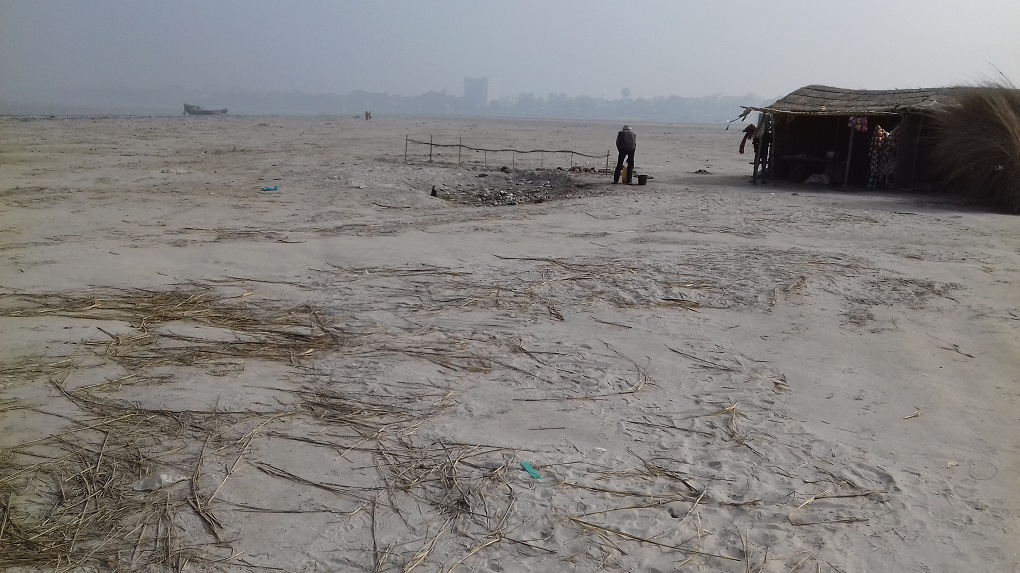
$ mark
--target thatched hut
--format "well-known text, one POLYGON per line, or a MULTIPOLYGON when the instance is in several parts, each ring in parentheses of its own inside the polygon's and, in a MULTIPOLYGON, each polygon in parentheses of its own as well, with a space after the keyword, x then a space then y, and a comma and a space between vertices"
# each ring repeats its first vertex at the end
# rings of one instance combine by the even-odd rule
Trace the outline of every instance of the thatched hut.
POLYGON ((896 130, 896 148, 890 160, 893 164, 889 182, 895 188, 930 188, 931 154, 938 133, 936 117, 940 110, 953 103, 962 88, 935 88, 892 90, 855 90, 816 85, 811 85, 797 90, 768 106, 745 108, 745 115, 751 111, 759 111, 771 118, 772 149, 768 159, 769 177, 803 181, 812 175, 840 186, 867 184, 872 173, 872 142, 878 126, 889 132, 896 130))

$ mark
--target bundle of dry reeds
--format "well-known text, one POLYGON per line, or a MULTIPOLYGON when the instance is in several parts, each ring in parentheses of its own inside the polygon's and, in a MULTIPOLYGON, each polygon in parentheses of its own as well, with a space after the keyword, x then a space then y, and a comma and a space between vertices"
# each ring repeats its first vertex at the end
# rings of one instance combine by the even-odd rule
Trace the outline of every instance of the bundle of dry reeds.
POLYGON ((940 131, 933 153, 935 179, 945 191, 962 194, 997 210, 1012 213, 1020 213, 1020 90, 1011 84, 1000 82, 991 82, 962 91, 957 104, 947 108, 937 116, 940 131))

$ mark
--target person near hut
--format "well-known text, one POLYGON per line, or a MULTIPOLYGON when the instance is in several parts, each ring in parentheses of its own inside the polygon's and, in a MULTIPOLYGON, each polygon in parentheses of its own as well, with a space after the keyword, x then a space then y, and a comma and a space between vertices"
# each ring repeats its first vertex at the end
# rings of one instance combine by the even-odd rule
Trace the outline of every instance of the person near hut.
POLYGON ((636 134, 629 125, 624 125, 617 135, 616 144, 618 151, 618 162, 614 172, 614 184, 619 183, 625 158, 627 162, 627 171, 624 180, 624 184, 630 184, 635 168, 636 134))
POLYGON ((757 152, 758 148, 758 140, 755 136, 757 127, 753 124, 749 124, 742 130, 744 135, 739 145, 739 149, 738 150, 740 154, 745 154, 745 145, 748 140, 751 140, 754 151, 757 152))

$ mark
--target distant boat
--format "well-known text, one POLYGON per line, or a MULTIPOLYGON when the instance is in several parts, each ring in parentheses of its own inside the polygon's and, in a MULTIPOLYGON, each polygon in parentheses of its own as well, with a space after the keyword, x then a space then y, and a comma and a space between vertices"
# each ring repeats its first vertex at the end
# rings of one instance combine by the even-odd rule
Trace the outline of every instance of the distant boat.
POLYGON ((227 108, 212 110, 206 110, 198 106, 190 105, 185 103, 184 108, 185 114, 192 115, 223 115, 227 113, 227 108))

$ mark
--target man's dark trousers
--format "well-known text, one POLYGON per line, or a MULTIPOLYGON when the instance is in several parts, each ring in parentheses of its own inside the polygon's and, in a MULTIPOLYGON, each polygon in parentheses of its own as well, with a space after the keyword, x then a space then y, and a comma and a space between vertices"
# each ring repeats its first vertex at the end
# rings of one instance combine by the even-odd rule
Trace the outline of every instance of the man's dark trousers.
POLYGON ((635 162, 635 149, 620 149, 619 152, 618 162, 614 174, 614 183, 619 183, 620 178, 624 163, 624 159, 626 158, 628 171, 627 179, 623 182, 630 185, 631 181, 631 178, 634 172, 635 162))

